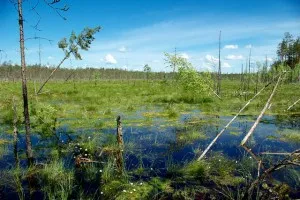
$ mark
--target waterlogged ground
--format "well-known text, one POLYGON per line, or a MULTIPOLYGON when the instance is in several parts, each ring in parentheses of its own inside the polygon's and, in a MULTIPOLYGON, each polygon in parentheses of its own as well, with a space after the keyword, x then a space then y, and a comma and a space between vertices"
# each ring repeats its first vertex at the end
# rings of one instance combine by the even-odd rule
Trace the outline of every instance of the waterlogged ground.
MULTIPOLYGON (((125 146, 124 150, 125 168, 131 180, 140 183, 152 182, 153 177, 168 179, 172 170, 185 166, 190 162, 197 159, 210 142, 233 116, 227 116, 207 115, 198 110, 193 110, 178 114, 161 114, 162 108, 158 107, 148 108, 144 107, 139 110, 121 114, 125 146)), ((65 168, 74 168, 74 152, 81 146, 87 149, 87 157, 98 161, 102 157, 108 157, 106 152, 114 148, 110 141, 114 141, 116 133, 115 121, 110 117, 93 120, 92 124, 100 124, 99 127, 84 127, 85 119, 67 118, 59 118, 55 132, 57 137, 45 137, 38 134, 32 134, 32 141, 37 163, 47 163, 52 156, 58 158, 56 154, 63 157, 65 168), (76 128, 72 128, 76 124, 76 128)), ((254 152, 263 158, 267 164, 284 158, 281 156, 259 155, 263 152, 292 152, 300 147, 300 115, 275 115, 264 117, 255 131, 248 144, 254 152)), ((240 116, 225 132, 212 148, 207 157, 216 157, 222 166, 223 157, 238 166, 245 162, 255 168, 257 164, 250 155, 245 152, 239 144, 252 125, 257 116, 240 116)), ((1 128, 0 168, 2 172, 14 169, 16 162, 12 141, 11 126, 3 124, 1 128)), ((300 194, 295 191, 300 191, 300 179, 299 168, 293 168, 288 170, 284 169, 274 173, 275 180, 288 184, 292 188, 294 197, 300 194)), ((26 169, 25 142, 24 135, 21 130, 18 145, 18 155, 20 159, 20 166, 26 169)), ((1 187, 1 197, 5 199, 18 199, 18 193, 10 183, 1 187)), ((87 193, 99 193, 97 198, 104 194, 105 188, 100 191, 94 188, 100 189, 101 181, 97 179, 99 183, 91 180, 84 183, 89 187, 82 189, 87 193)), ((95 164, 98 170, 90 175, 95 179, 102 173, 102 168, 106 168, 101 164, 95 164)), ((255 170, 241 176, 246 179, 256 173, 255 170)), ((42 192, 36 192, 37 198, 44 198, 42 192)), ((25 194, 29 183, 23 182, 25 194)), ((1 181, 5 181, 5 173, 1 173, 1 181)))
MULTIPOLYGON (((42 95, 34 96, 34 83, 29 82, 29 95, 33 148, 34 146, 35 166, 27 168, 22 110, 20 83, 0 82, 0 199, 154 199, 241 199, 247 188, 257 178, 257 162, 240 147, 240 142, 249 130, 266 101, 272 90, 272 85, 258 96, 224 133, 214 145, 202 162, 195 161, 206 147, 217 134, 247 101, 240 91, 240 82, 236 80, 223 80, 222 101, 211 94, 202 94, 196 97, 178 87, 171 81, 157 81, 147 82, 140 80, 128 81, 100 81, 96 84, 88 81, 60 82, 49 82, 42 95), (117 166, 116 155, 120 150, 116 141, 116 118, 119 114, 121 118, 124 138, 123 160, 125 169, 121 176, 117 166), (13 144, 13 123, 12 99, 15 99, 17 109, 19 136, 17 145, 13 144), (81 163, 77 162, 78 155, 84 157, 89 162, 81 163)), ((269 108, 247 144, 263 160, 265 169, 286 157, 275 155, 261 155, 262 152, 292 152, 300 147, 300 104, 296 105, 289 111, 285 111, 300 95, 299 84, 280 84, 269 108)), ((281 195, 283 199, 287 196, 293 199, 300 198, 300 178, 299 167, 287 167, 274 172, 261 186, 258 192, 261 199, 276 198, 281 195)), ((248 95, 253 97, 253 85, 248 95)))

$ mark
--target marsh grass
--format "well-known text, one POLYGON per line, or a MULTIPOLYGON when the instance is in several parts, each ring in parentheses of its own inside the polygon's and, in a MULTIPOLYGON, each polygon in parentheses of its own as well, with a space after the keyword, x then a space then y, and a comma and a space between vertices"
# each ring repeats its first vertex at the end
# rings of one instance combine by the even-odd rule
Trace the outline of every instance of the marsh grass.
POLYGON ((285 142, 297 144, 300 144, 300 132, 299 130, 285 129, 281 131, 278 131, 278 133, 280 136, 280 140, 284 141, 285 142))
POLYGON ((71 194, 73 189, 74 176, 74 172, 72 169, 68 169, 65 167, 65 163, 61 160, 52 160, 49 164, 45 164, 44 168, 40 169, 38 173, 43 183, 42 186, 42 190, 49 200, 50 199, 58 199, 67 200, 71 194))
MULTIPOLYGON (((136 127, 151 126, 156 122, 161 122, 154 126, 180 128, 186 130, 177 134, 176 142, 185 144, 200 140, 205 140, 209 135, 202 131, 207 126, 222 126, 222 121, 218 116, 230 116, 236 113, 245 103, 244 97, 236 94, 238 82, 225 79, 223 83, 223 92, 222 101, 212 96, 204 95, 200 96, 184 95, 175 87, 171 84, 159 81, 153 81, 149 84, 138 80, 133 83, 118 81, 101 81, 95 86, 93 82, 83 81, 74 88, 73 83, 49 82, 45 89, 50 92, 35 96, 33 91, 32 82, 29 83, 33 131, 47 136, 52 134, 53 122, 54 118, 64 119, 58 122, 57 128, 63 125, 67 126, 77 134, 76 142, 80 142, 81 148, 87 149, 92 159, 99 159, 99 164, 87 164, 82 166, 84 177, 87 181, 95 181, 95 176, 100 176, 101 191, 105 199, 161 199, 165 198, 182 199, 193 199, 200 193, 205 196, 211 191, 207 188, 213 185, 223 192, 220 188, 229 188, 227 193, 231 195, 232 189, 242 185, 250 183, 258 171, 255 162, 246 155, 240 160, 235 161, 221 154, 213 154, 207 159, 202 162, 194 161, 183 163, 176 163, 170 158, 166 165, 168 173, 166 179, 159 177, 143 164, 143 159, 154 160, 155 155, 140 155, 140 162, 137 168, 125 170, 122 176, 117 173, 116 164, 113 153, 120 150, 117 144, 115 133, 109 134, 102 134, 100 130, 89 130, 90 128, 99 129, 115 128, 115 116, 120 113, 127 117, 124 121, 127 126, 131 125, 136 127), (201 114, 197 113, 192 118, 182 122, 178 119, 184 114, 191 114, 195 110, 200 110, 201 114), (140 113, 138 118, 130 117, 140 113), (143 177, 147 177, 147 181, 141 181, 143 177), (95 156, 103 152, 100 158, 95 156)), ((61 149, 66 152, 62 155, 56 148, 52 149, 44 167, 36 170, 41 183, 42 190, 48 199, 69 199, 77 184, 74 174, 74 168, 61 159, 64 154, 70 156, 75 145, 64 144, 61 149)), ((283 84, 275 96, 271 108, 267 111, 269 115, 281 114, 289 104, 291 96, 300 95, 299 85, 283 84)), ((0 83, 0 110, 6 110, 13 94, 21 99, 20 83, 0 83)), ((242 115, 257 115, 257 109, 262 107, 270 90, 269 88, 245 110, 242 115)), ((279 133, 282 141, 298 144, 299 139, 297 131, 285 130, 279 133)), ((12 183, 20 198, 24 196, 21 182, 25 178, 21 169, 11 180, 16 180, 12 183)), ((0 116, 0 121, 9 124, 12 119, 11 113, 6 112, 0 116)), ((135 143, 125 143, 125 153, 133 153, 136 147, 135 143)), ((299 178, 294 170, 290 172, 287 176, 299 185, 299 178)), ((81 199, 94 199, 81 190, 79 195, 81 199)), ((300 113, 297 106, 290 112, 286 112, 284 118, 289 115, 300 113)), ((2 144, 0 139, 0 157, 6 154, 6 150, 1 149, 6 144, 2 144)), ((230 133, 236 135, 240 134, 235 128, 231 128, 230 133)), ((143 141, 151 141, 151 136, 143 135, 143 141)), ((200 152, 200 148, 194 150, 195 155, 200 152)), ((17 110, 22 110, 20 104, 17 110)))

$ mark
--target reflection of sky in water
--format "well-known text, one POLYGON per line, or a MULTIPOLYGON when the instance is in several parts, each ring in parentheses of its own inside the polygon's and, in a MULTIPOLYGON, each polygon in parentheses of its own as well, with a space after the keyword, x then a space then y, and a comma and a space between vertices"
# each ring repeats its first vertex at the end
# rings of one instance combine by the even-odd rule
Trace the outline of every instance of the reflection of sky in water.
MULTIPOLYGON (((183 114, 179 117, 178 122, 182 126, 168 126, 168 121, 164 118, 159 117, 153 118, 150 125, 145 127, 135 126, 127 126, 123 122, 123 133, 125 143, 133 143, 135 147, 125 150, 126 162, 127 169, 131 169, 138 168, 142 159, 144 168, 153 168, 161 175, 165 174, 166 163, 171 159, 173 163, 184 163, 193 159, 200 155, 195 153, 199 149, 203 151, 220 130, 221 130, 233 116, 220 117, 216 116, 203 116, 200 112, 195 110, 188 114, 183 114), (189 134, 190 131, 204 134, 207 138, 188 141, 178 141, 178 134, 189 134)), ((270 136, 279 137, 277 131, 288 128, 295 130, 300 130, 299 125, 299 117, 291 118, 276 116, 265 116, 257 127, 252 136, 248 145, 255 152, 291 152, 299 148, 299 145, 284 142, 274 139, 268 139, 270 136)), ((239 146, 241 141, 254 122, 256 118, 255 116, 240 116, 224 133, 210 149, 215 152, 220 151, 232 159, 240 160, 245 154, 244 150, 239 146)), ((49 139, 45 140, 36 135, 32 135, 32 142, 35 149, 35 155, 41 160, 46 159, 50 149, 42 149, 51 142, 49 139)), ((13 149, 12 145, 8 145, 8 155, 4 155, 0 163, 0 168, 8 168, 14 164, 13 149)), ((89 129, 78 129, 73 133, 69 133, 73 138, 79 135, 82 137, 87 137, 92 133, 99 130, 93 128, 89 129)), ((66 125, 58 128, 57 133, 61 140, 67 141, 68 138, 66 133, 70 131, 70 127, 66 125)), ((141 111, 137 111, 135 116, 123 116, 131 119, 139 119, 144 118, 143 113, 148 111, 145 108, 141 111)), ((19 146, 24 152, 25 146, 25 139, 23 134, 19 139, 19 146)), ((109 134, 115 134, 115 129, 104 129, 100 131, 109 134)), ((12 135, 4 134, 2 129, 1 137, 12 141, 12 135)), ((162 111, 157 109, 152 112, 162 111)), ((21 162, 25 163, 25 159, 21 162)))

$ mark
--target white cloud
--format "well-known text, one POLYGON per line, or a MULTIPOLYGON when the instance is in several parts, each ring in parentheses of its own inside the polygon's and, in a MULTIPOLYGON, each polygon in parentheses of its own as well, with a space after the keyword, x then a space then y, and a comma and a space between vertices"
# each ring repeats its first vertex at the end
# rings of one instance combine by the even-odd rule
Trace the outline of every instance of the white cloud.
POLYGON ((271 58, 267 58, 267 61, 272 62, 274 60, 271 58))
POLYGON ((50 56, 48 56, 49 61, 50 60, 54 59, 54 57, 50 56))
POLYGON ((183 53, 179 55, 181 56, 180 57, 185 59, 189 59, 190 57, 187 53, 183 53))
POLYGON ((244 47, 248 49, 252 48, 252 46, 253 45, 249 44, 244 47))
POLYGON ((108 64, 116 64, 117 62, 117 61, 111 54, 107 54, 105 57, 105 62, 108 64))
POLYGON ((205 62, 206 64, 214 66, 215 65, 218 63, 219 59, 216 58, 211 55, 206 55, 205 58, 205 62))
POLYGON ((118 49, 118 50, 123 53, 126 52, 127 52, 127 48, 124 46, 123 46, 118 49))
POLYGON ((242 60, 243 58, 243 56, 241 55, 229 55, 224 58, 227 60, 242 60))
POLYGON ((238 45, 225 45, 224 48, 227 49, 238 49, 238 45))
POLYGON ((229 63, 225 62, 223 62, 221 66, 225 68, 231 68, 231 65, 229 63))

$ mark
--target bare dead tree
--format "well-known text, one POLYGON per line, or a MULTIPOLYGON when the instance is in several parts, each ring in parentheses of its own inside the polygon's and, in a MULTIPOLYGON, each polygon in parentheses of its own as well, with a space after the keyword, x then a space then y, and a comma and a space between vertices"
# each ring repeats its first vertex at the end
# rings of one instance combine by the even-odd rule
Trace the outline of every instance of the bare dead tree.
POLYGON ((28 96, 27 87, 26 70, 25 54, 24 37, 24 29, 23 25, 24 19, 23 21, 22 5, 23 1, 22 0, 18 0, 18 11, 19 21, 18 19, 19 24, 20 44, 21 61, 22 89, 23 100, 24 118, 25 123, 26 141, 26 152, 29 165, 33 164, 33 155, 31 142, 30 125, 30 118, 28 104, 28 96))
POLYGON ((217 90, 217 94, 220 95, 221 93, 221 32, 220 30, 219 37, 219 62, 218 73, 218 77, 217 90))
POLYGON ((123 150, 124 146, 123 137, 121 121, 121 117, 119 115, 116 120, 117 122, 117 140, 119 149, 118 150, 116 154, 116 159, 117 167, 119 171, 119 173, 122 173, 123 171, 123 150))

